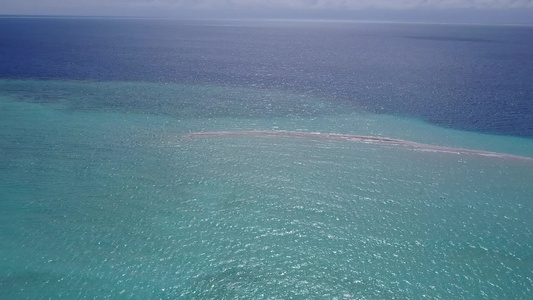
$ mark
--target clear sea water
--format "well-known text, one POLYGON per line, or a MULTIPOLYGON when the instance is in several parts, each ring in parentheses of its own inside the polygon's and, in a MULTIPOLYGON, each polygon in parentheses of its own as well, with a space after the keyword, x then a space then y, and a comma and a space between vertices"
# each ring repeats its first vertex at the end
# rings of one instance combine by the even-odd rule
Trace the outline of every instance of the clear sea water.
POLYGON ((501 26, 295 22, 194 21, 51 18, 0 18, 0 299, 529 299, 533 293, 533 161, 466 154, 432 152, 401 145, 288 135, 189 136, 195 132, 258 130, 334 133, 396 138, 432 145, 497 152, 533 158, 533 27, 501 26))

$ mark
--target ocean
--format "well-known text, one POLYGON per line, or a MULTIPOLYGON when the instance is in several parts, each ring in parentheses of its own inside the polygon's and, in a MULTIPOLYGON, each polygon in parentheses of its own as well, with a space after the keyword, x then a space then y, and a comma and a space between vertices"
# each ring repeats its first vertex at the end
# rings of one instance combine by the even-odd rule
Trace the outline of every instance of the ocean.
POLYGON ((508 26, 292 21, 231 21, 142 19, 1 17, 0 22, 0 299, 529 299, 533 288, 533 26, 508 26))

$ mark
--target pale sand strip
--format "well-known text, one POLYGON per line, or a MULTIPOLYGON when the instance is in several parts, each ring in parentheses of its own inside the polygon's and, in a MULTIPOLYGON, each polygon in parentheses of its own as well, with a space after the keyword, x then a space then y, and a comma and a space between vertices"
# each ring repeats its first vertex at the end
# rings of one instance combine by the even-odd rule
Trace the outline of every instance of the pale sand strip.
POLYGON ((409 146, 420 150, 438 152, 460 154, 467 154, 503 158, 507 158, 523 160, 533 162, 533 158, 509 154, 486 151, 475 150, 438 146, 420 143, 398 139, 381 137, 366 136, 345 134, 325 133, 303 132, 292 131, 262 130, 251 130, 247 131, 228 131, 206 132, 198 132, 186 134, 186 137, 217 136, 239 136, 243 135, 250 136, 276 136, 297 137, 310 138, 333 139, 370 143, 384 143, 388 144, 409 146))

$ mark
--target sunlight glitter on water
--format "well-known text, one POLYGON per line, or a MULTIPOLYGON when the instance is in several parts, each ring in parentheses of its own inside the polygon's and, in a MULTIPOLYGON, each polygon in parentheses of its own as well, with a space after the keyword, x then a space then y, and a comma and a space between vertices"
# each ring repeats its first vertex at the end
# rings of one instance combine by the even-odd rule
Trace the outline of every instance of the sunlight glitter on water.
MULTIPOLYGON (((378 298, 476 298, 484 293, 489 298, 525 298, 529 293, 533 250, 531 166, 512 159, 464 154, 417 151, 394 140, 389 143, 364 143, 352 141, 353 135, 388 137, 447 147, 503 152, 503 147, 514 147, 507 153, 527 156, 530 144, 522 139, 487 136, 436 128, 418 121, 361 113, 319 116, 278 116, 274 118, 222 117, 181 117, 130 111, 72 107, 67 101, 61 105, 10 99, 0 101, 1 146, 0 169, 1 219, 0 297, 5 298, 178 298, 277 298, 304 297, 373 299, 378 298), (190 137, 191 132, 246 130, 270 130, 277 126, 276 134, 234 134, 190 137), (339 132, 331 138, 316 138, 317 128, 326 128, 321 132, 339 132)), ((63 87, 71 93, 78 91, 79 83, 68 83, 63 87)), ((85 83, 83 92, 102 87, 97 83, 85 83)), ((169 91, 188 91, 197 89, 173 87, 169 91)), ((133 83, 105 87, 119 90, 133 83)))

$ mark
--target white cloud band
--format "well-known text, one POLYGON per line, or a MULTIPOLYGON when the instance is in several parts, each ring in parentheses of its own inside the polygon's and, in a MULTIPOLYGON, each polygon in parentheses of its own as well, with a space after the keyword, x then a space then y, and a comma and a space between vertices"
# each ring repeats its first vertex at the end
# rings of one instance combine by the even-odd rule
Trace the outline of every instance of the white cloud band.
POLYGON ((216 0, 116 0, 112 2, 120 2, 126 4, 163 5, 170 5, 187 8, 267 8, 290 9, 392 9, 413 9, 417 8, 422 9, 502 9, 533 8, 533 0, 228 0, 224 1, 216 0))

